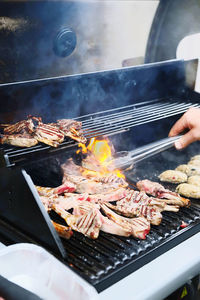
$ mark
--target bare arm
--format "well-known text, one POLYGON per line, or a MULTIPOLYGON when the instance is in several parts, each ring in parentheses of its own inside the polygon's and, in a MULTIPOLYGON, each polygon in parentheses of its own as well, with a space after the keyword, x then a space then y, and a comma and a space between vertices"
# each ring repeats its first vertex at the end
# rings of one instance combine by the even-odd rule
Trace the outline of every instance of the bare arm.
POLYGON ((177 135, 181 133, 185 130, 186 130, 187 128, 188 132, 182 136, 179 140, 175 142, 175 145, 176 149, 182 149, 184 148, 193 142, 200 140, 200 109, 196 108, 190 108, 174 125, 171 129, 168 136, 172 137, 177 135))

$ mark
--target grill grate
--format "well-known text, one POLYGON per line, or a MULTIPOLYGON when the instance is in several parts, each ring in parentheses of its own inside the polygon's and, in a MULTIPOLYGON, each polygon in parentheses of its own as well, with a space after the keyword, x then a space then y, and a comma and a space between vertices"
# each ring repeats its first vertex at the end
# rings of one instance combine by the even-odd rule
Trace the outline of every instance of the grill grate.
POLYGON ((194 230, 196 224, 196 232, 198 232, 200 228, 200 207, 199 207, 193 203, 189 209, 183 208, 177 213, 167 212, 163 212, 163 219, 161 225, 157 226, 152 226, 150 232, 147 236, 146 240, 137 240, 133 238, 127 238, 111 235, 101 232, 99 238, 96 240, 91 240, 76 232, 75 231, 72 238, 68 241, 63 240, 63 242, 68 254, 68 263, 83 277, 93 285, 100 291, 108 286, 124 277, 123 268, 126 268, 126 275, 136 270, 150 260, 145 255, 150 254, 152 249, 155 256, 159 251, 159 254, 166 252, 167 248, 163 245, 171 240, 172 244, 175 242, 174 246, 177 245, 178 238, 173 240, 174 237, 181 236, 183 231, 188 231, 191 226, 194 230), (180 225, 183 221, 187 223, 188 227, 181 229, 180 225))
MULTIPOLYGON (((185 112, 190 107, 200 107, 200 104, 189 101, 185 102, 178 100, 171 100, 158 99, 149 101, 114 109, 86 115, 74 119, 82 121, 84 135, 87 139, 104 135, 109 136, 128 131, 132 127, 159 120, 185 112)), ((74 141, 70 140, 65 140, 57 149, 43 144, 39 144, 30 148, 21 148, 5 145, 1 149, 4 156, 7 166, 11 166, 26 163, 29 157, 36 159, 36 153, 38 158, 45 152, 45 154, 54 155, 78 144, 74 141)))

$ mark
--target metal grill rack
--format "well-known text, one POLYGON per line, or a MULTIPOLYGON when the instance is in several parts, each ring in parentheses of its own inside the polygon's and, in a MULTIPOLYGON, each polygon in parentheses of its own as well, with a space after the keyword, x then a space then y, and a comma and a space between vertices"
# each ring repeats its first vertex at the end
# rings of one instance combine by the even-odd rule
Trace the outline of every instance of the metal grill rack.
POLYGON ((110 110, 89 114, 75 119, 82 121, 84 131, 87 138, 89 138, 103 135, 107 135, 107 136, 120 133, 121 132, 129 130, 129 128, 151 122, 159 120, 164 118, 174 116, 183 113, 190 107, 200 107, 200 104, 189 101, 186 102, 178 100, 173 100, 158 99, 150 101, 142 102, 137 104, 126 106, 110 110))
MULTIPOLYGON (((183 113, 190 107, 200 107, 200 104, 189 101, 158 99, 149 101, 113 109, 85 115, 74 119, 82 122, 82 125, 84 136, 88 139, 105 135, 109 136, 128 131, 132 127, 155 121, 183 113)), ((60 144, 58 148, 54 148, 44 144, 39 144, 30 148, 21 148, 3 145, 1 149, 1 152, 5 160, 6 166, 12 166, 25 163, 30 156, 34 159, 38 158, 37 154, 43 154, 44 152, 51 155, 56 154, 69 148, 77 145, 78 143, 72 140, 66 140, 60 144)))
POLYGON ((94 286, 99 292, 103 290, 134 271, 141 267, 146 263, 170 249, 186 239, 188 234, 194 234, 198 232, 200 228, 200 207, 192 204, 190 208, 181 208, 179 212, 175 214, 170 212, 162 212, 163 216, 162 223, 158 226, 151 226, 151 230, 145 240, 139 240, 132 238, 126 238, 112 235, 102 232, 97 240, 92 240, 75 231, 71 239, 66 241, 67 240, 62 239, 65 248, 68 254, 67 263, 69 265, 94 286), (181 225, 182 221, 188 224, 188 227, 181 229, 181 225))

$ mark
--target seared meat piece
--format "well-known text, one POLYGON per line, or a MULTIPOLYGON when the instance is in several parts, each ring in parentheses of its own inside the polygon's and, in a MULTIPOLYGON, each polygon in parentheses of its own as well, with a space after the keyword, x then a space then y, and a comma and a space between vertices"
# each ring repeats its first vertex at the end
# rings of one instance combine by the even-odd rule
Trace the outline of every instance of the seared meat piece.
POLYGON ((36 139, 29 134, 27 133, 19 133, 21 134, 4 135, 0 138, 0 143, 3 144, 8 144, 19 147, 30 147, 34 146, 38 143, 37 139, 36 139))
POLYGON ((106 215, 108 216, 108 218, 112 220, 117 224, 121 226, 126 228, 127 231, 131 231, 131 235, 137 238, 141 239, 145 239, 150 230, 150 222, 143 217, 133 218, 127 218, 120 216, 108 208, 106 205, 102 204, 101 207, 106 215))
POLYGON ((71 192, 75 191, 76 187, 74 184, 68 181, 65 181, 62 185, 55 188, 46 187, 36 186, 36 188, 40 196, 50 196, 54 194, 56 195, 63 194, 65 192, 71 192))
MULTIPOLYGON (((151 206, 144 202, 140 201, 141 202, 127 201, 127 197, 123 199, 118 201, 117 200, 117 205, 113 205, 109 203, 106 204, 107 206, 122 215, 129 217, 138 217, 142 216, 146 218, 150 223, 154 225, 158 225, 161 223, 162 217, 161 213, 160 212, 162 209, 155 206, 151 206)), ((139 194, 141 193, 137 192, 135 192, 139 194)))
POLYGON ((190 204, 190 200, 182 197, 177 193, 176 193, 164 188, 162 185, 156 182, 152 182, 152 181, 145 179, 147 180, 142 180, 137 182, 137 186, 140 191, 142 191, 146 192, 146 193, 161 199, 167 199, 171 201, 169 202, 168 200, 168 204, 170 204, 182 206, 189 206, 190 204))
POLYGON ((26 120, 25 120, 18 122, 14 124, 8 125, 10 124, 1 124, 0 126, 3 127, 4 127, 4 134, 6 134, 10 135, 16 133, 21 133, 25 132, 29 133, 33 133, 34 129, 34 125, 32 119, 30 117, 26 120))
POLYGON ((58 146, 64 139, 64 134, 55 126, 54 126, 47 124, 42 123, 41 118, 38 118, 34 117, 33 119, 37 120, 38 122, 38 124, 35 131, 35 138, 39 141, 46 144, 54 147, 58 147, 58 146))
POLYGON ((113 173, 103 176, 95 177, 97 178, 93 177, 93 179, 91 176, 91 179, 96 180, 94 181, 110 184, 108 183, 112 184, 116 184, 123 187, 127 187, 128 185, 128 183, 121 177, 119 177, 115 174, 111 174, 113 173))
POLYGON ((60 215, 73 230, 78 231, 87 236, 93 239, 94 239, 98 238, 100 229, 102 222, 100 217, 96 209, 92 209, 88 212, 80 216, 74 215, 72 215, 59 207, 58 205, 53 205, 52 208, 54 211, 60 215))
POLYGON ((73 161, 74 160, 70 158, 61 166, 64 172, 64 176, 63 181, 68 177, 68 175, 82 176, 85 178, 87 178, 97 182, 116 184, 117 185, 120 187, 124 187, 128 186, 128 183, 121 177, 119 177, 115 174, 110 173, 103 175, 99 172, 95 171, 91 171, 75 164, 73 161))
POLYGON ((127 190, 123 188, 119 188, 111 192, 98 194, 88 195, 87 201, 96 202, 108 202, 117 201, 127 196, 127 190))
POLYGON ((73 235, 73 233, 70 227, 64 226, 53 221, 52 222, 52 223, 57 232, 59 236, 63 238, 68 239, 73 235))
POLYGON ((51 208, 54 202, 54 198, 49 196, 40 196, 40 198, 47 212, 51 211, 51 208))
POLYGON ((122 236, 129 236, 131 235, 131 231, 130 229, 115 223, 107 217, 102 215, 100 211, 99 210, 99 206, 95 205, 95 207, 94 206, 94 205, 88 202, 86 202, 82 201, 84 202, 79 202, 79 205, 76 206, 74 210, 74 214, 81 215, 86 213, 90 211, 91 207, 92 208, 98 208, 97 212, 100 218, 101 218, 102 224, 100 230, 108 233, 117 235, 122 236))
POLYGON ((121 187, 122 186, 117 183, 111 183, 113 184, 99 182, 93 181, 95 180, 88 179, 82 176, 68 175, 65 174, 65 178, 76 185, 76 192, 79 193, 98 194, 104 193, 103 194, 111 192, 121 187))
POLYGON ((82 123, 71 119, 60 119, 62 120, 58 120, 57 123, 59 127, 59 128, 65 135, 66 136, 71 138, 79 142, 80 143, 86 143, 87 139, 83 136, 82 129, 82 123))

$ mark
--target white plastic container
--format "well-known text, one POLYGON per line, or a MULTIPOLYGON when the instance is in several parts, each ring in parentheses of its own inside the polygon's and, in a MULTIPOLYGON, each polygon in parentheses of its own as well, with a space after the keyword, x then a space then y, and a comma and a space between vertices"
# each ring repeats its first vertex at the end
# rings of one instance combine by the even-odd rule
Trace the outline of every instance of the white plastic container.
POLYGON ((41 247, 31 244, 16 244, 11 246, 5 247, 0 249, 0 274, 9 280, 34 293, 43 299, 52 300, 98 300, 98 295, 95 289, 89 284, 70 269, 41 247))

